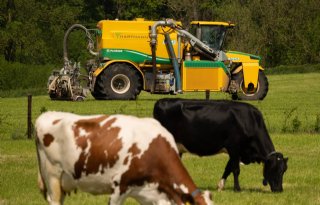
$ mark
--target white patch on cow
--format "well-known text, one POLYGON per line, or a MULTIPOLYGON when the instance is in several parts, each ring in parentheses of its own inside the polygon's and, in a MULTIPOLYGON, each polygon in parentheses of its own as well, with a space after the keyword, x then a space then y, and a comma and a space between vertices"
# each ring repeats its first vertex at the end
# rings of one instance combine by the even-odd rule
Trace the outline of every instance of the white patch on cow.
POLYGON ((86 157, 85 161, 84 162, 84 171, 87 167, 87 165, 90 155, 91 155, 89 151, 90 151, 91 147, 91 143, 92 144, 90 140, 87 140, 87 147, 86 147, 84 151, 83 149, 84 154, 86 157))
POLYGON ((218 184, 218 191, 222 191, 224 189, 225 183, 225 179, 220 179, 219 183, 218 184))
POLYGON ((86 137, 89 133, 86 132, 86 130, 80 127, 79 130, 79 137, 86 137))
POLYGON ((108 151, 106 150, 105 149, 104 153, 107 159, 108 155, 108 151))
POLYGON ((173 185, 174 190, 175 189, 179 189, 184 193, 189 193, 189 191, 187 187, 183 184, 182 183, 179 187, 175 182, 173 185))
POLYGON ((130 186, 127 191, 126 193, 129 197, 133 197, 134 198, 141 204, 148 204, 167 205, 171 205, 175 203, 169 199, 166 194, 163 193, 158 191, 159 184, 157 183, 146 183, 142 186, 130 186))
POLYGON ((49 161, 54 164, 58 163, 62 163, 62 166, 67 168, 69 170, 74 168, 74 163, 78 158, 81 151, 77 149, 74 138, 74 133, 72 129, 73 122, 76 120, 80 120, 78 116, 73 114, 67 113, 51 112, 47 112, 39 117, 36 123, 37 131, 37 135, 41 143, 42 142, 45 134, 51 134, 55 140, 51 143, 49 147, 45 147, 44 150, 49 161), (61 118, 63 122, 53 125, 54 120, 61 120, 61 118), (63 144, 68 146, 60 146, 63 144), (67 158, 64 156, 68 156, 67 158))
POLYGON ((61 185, 63 188, 63 190, 67 192, 67 193, 72 191, 72 190, 76 189, 77 185, 76 181, 72 178, 74 177, 64 172, 63 173, 61 177, 61 185))
POLYGON ((91 148, 91 144, 92 144, 90 140, 87 140, 87 146, 85 150, 84 151, 85 154, 87 155, 89 152, 91 148))
POLYGON ((212 202, 211 192, 206 190, 206 191, 203 192, 202 195, 206 203, 206 205, 214 205, 213 200, 212 202))

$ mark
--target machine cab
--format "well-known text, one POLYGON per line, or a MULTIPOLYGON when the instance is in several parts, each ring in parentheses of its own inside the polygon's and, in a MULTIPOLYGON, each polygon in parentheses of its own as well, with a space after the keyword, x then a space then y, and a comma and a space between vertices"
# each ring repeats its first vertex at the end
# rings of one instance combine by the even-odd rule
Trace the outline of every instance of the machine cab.
POLYGON ((197 21, 192 21, 191 24, 190 33, 197 37, 200 40, 211 48, 217 50, 222 50, 223 44, 226 37, 227 30, 234 27, 235 25, 231 23, 223 22, 217 22, 197 21))

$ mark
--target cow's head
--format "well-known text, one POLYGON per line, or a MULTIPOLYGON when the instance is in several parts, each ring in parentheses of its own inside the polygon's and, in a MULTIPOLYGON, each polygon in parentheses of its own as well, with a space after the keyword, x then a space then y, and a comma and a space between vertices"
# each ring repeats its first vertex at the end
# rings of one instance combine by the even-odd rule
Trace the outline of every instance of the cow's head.
POLYGON ((284 173, 287 169, 287 164, 288 158, 284 158, 282 154, 278 152, 273 152, 275 153, 270 154, 267 158, 264 165, 263 175, 264 175, 263 185, 265 185, 269 184, 271 188, 272 192, 282 192, 283 190, 282 184, 283 180, 283 175, 284 173))

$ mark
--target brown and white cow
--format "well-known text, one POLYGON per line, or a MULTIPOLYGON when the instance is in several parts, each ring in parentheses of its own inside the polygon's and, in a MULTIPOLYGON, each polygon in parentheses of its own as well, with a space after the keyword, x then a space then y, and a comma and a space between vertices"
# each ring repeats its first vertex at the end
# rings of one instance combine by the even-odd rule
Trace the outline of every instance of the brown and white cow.
POLYGON ((180 160, 177 148, 172 135, 154 119, 148 118, 140 118, 123 115, 110 115, 80 116, 75 114, 59 112, 46 112, 39 117, 36 122, 36 130, 37 134, 36 143, 39 165, 39 186, 50 205, 63 204, 65 195, 71 191, 77 189, 94 194, 111 194, 109 204, 123 204, 127 197, 135 198, 140 204, 191 204, 208 205, 213 204, 209 191, 201 192, 194 183, 180 160))

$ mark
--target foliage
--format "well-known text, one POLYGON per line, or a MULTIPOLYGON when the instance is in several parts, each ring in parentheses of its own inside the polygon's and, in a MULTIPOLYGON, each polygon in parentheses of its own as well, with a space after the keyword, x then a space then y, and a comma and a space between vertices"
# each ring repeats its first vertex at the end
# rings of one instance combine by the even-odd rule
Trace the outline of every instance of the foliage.
POLYGON ((54 67, 51 65, 28 65, 15 62, 16 63, 9 63, 2 59, 0 59, 0 96, 21 96, 25 94, 30 91, 35 94, 43 94, 46 92, 46 88, 47 80, 54 67))
POLYGON ((319 113, 316 117, 315 128, 315 132, 320 133, 320 115, 319 113))
POLYGON ((230 45, 233 49, 245 51, 251 53, 255 53, 262 56, 265 67, 272 67, 280 65, 289 65, 304 64, 312 62, 319 62, 320 52, 320 39, 316 34, 320 31, 319 22, 316 24, 320 15, 318 4, 319 2, 315 0, 306 1, 300 0, 284 0, 280 1, 258 0, 242 0, 238 1, 231 0, 225 1, 225 5, 219 7, 219 17, 223 20, 230 20, 238 25, 234 30, 230 45))
POLYGON ((265 72, 267 75, 276 74, 285 74, 302 73, 307 73, 316 72, 320 72, 320 64, 310 65, 306 64, 304 65, 296 65, 290 66, 282 65, 271 68, 267 68, 265 71, 265 72))
POLYGON ((283 131, 281 132, 296 132, 300 129, 301 125, 301 121, 299 119, 298 115, 296 114, 298 107, 295 107, 290 110, 285 112, 284 115, 284 121, 283 126, 281 130, 283 131))
MULTIPOLYGON (((182 21, 186 28, 191 20, 225 21, 232 21, 237 25, 231 33, 227 49, 236 50, 261 55, 264 67, 272 67, 281 65, 314 64, 320 62, 320 9, 318 0, 283 0, 279 1, 261 0, 167 0, 154 1, 150 0, 79 0, 61 1, 55 0, 51 1, 45 0, 2 0, 0 4, 0 55, 9 62, 17 62, 31 64, 57 64, 62 62, 62 42, 64 34, 68 27, 75 23, 80 23, 93 29, 100 19, 112 19, 131 20, 138 17, 142 17, 152 20, 159 20, 163 18, 172 18, 182 21)), ((69 49, 81 53, 83 46, 79 45, 69 49)), ((83 37, 76 36, 74 41, 83 42, 83 37)), ((84 55, 75 53, 76 58, 84 55)))

